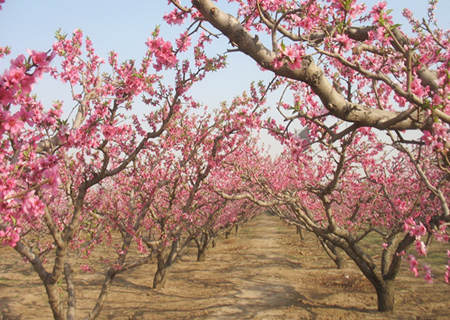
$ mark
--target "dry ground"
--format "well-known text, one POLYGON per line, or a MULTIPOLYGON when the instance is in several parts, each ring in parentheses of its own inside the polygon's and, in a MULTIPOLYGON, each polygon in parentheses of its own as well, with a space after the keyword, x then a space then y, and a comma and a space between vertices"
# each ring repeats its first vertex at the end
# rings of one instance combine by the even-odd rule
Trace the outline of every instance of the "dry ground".
MULTIPOLYGON (((349 261, 343 270, 335 270, 331 261, 326 257, 315 239, 309 235, 301 242, 292 227, 284 225, 276 217, 261 215, 242 228, 237 235, 218 241, 217 246, 208 251, 206 261, 196 263, 194 250, 171 269, 166 288, 157 291, 151 290, 151 281, 154 270, 153 266, 144 266, 117 278, 100 319, 299 319, 449 319, 450 309, 449 295, 450 287, 439 278, 431 286, 420 279, 413 278, 405 269, 397 281, 396 298, 396 312, 387 314, 376 313, 376 296, 373 289, 349 261)), ((31 267, 20 262, 15 252, 8 248, 0 248, 0 318, 7 319, 52 319, 46 300, 45 293, 31 267)), ((80 319, 91 308, 101 282, 101 273, 78 274, 75 278, 80 319)))

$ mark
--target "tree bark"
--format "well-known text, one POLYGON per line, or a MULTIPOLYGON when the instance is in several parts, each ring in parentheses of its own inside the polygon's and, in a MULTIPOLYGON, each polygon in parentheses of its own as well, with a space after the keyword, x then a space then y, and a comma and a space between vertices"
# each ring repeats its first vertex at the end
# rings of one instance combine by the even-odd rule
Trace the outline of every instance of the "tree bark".
POLYGON ((59 298, 58 290, 57 286, 55 284, 51 284, 47 283, 44 282, 45 287, 48 298, 49 303, 53 316, 55 320, 66 320, 64 315, 60 297, 59 298))
POLYGON ((296 232, 299 236, 300 240, 303 241, 304 239, 303 233, 301 227, 297 226, 296 227, 296 232))
POLYGON ((165 264, 163 263, 158 262, 158 265, 157 270, 154 276, 153 283, 153 289, 159 289, 164 288, 166 281, 166 276, 167 268, 165 264))
POLYGON ((335 259, 333 259, 333 260, 335 264, 337 269, 342 269, 343 267, 344 262, 343 258, 339 252, 337 251, 336 250, 335 259))
POLYGON ((73 272, 69 264, 65 262, 64 267, 64 273, 66 281, 68 298, 67 299, 67 320, 75 320, 76 318, 76 303, 75 288, 74 286, 72 274, 73 272))
POLYGON ((116 273, 114 269, 113 268, 109 268, 105 276, 100 293, 97 299, 96 303, 94 307, 91 311, 88 318, 89 320, 96 319, 99 315, 103 308, 107 295, 109 289, 115 277, 116 273))
POLYGON ((197 252, 197 262, 200 262, 205 261, 206 253, 206 247, 204 248, 199 248, 197 252))
POLYGON ((202 233, 199 240, 196 239, 195 241, 197 246, 197 262, 205 261, 206 251, 207 247, 209 243, 209 239, 210 239, 207 233, 202 233))
POLYGON ((371 265, 362 255, 356 252, 357 246, 348 247, 344 246, 342 248, 357 265, 366 278, 370 281, 375 290, 377 294, 377 306, 379 312, 389 312, 394 310, 394 295, 395 297, 394 286, 395 274, 390 274, 391 278, 389 279, 382 275, 377 275, 375 265, 371 265))
POLYGON ((238 19, 218 8, 213 0, 192 0, 193 5, 201 12, 203 17, 219 30, 242 52, 250 57, 263 68, 270 70, 278 75, 306 83, 322 102, 324 107, 333 115, 345 121, 354 123, 361 127, 372 127, 380 129, 405 130, 412 129, 431 130, 431 117, 421 117, 419 112, 415 111, 406 117, 401 112, 379 109, 362 104, 353 103, 347 99, 333 87, 332 83, 325 75, 323 69, 314 62, 312 56, 304 55, 301 68, 293 69, 286 65, 276 69, 273 63, 277 56, 275 52, 266 47, 259 39, 244 28, 238 19))
MULTIPOLYGON (((171 264, 171 259, 170 254, 166 255, 163 249, 163 252, 159 252, 157 255, 157 269, 154 276, 152 288, 155 289, 159 289, 164 288, 166 281, 166 277, 167 271, 169 267, 171 264)), ((172 243, 172 250, 174 245, 172 243)))
POLYGON ((389 312, 394 310, 394 289, 393 280, 388 280, 390 281, 384 281, 382 282, 383 283, 373 284, 376 290, 377 296, 378 311, 383 312, 389 312))

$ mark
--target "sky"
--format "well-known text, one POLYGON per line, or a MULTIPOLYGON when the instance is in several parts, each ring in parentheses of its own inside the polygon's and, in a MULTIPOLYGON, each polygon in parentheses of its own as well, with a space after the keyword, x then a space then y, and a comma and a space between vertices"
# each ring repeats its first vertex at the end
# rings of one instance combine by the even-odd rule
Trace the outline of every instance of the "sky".
MULTIPOLYGON (((139 59, 146 50, 145 42, 157 24, 161 26, 161 36, 174 39, 184 29, 165 26, 162 16, 172 9, 167 0, 126 1, 108 0, 80 0, 76 1, 62 0, 6 0, 0 11, 0 46, 9 46, 12 50, 12 54, 0 60, 0 74, 8 68, 10 59, 22 53, 26 53, 28 49, 47 51, 55 40, 54 35, 58 29, 69 34, 76 29, 81 29, 85 35, 90 37, 99 56, 106 58, 111 50, 117 51, 120 60, 139 59)), ((270 80, 272 75, 268 72, 261 72, 254 62, 241 53, 231 53, 228 59, 229 65, 227 69, 210 75, 193 89, 192 94, 205 104, 214 106, 239 94, 248 87, 252 80, 270 80)), ((44 104, 57 100, 65 100, 70 98, 68 88, 45 79, 34 88, 44 104)), ((427 0, 387 0, 388 7, 393 9, 394 21, 406 22, 401 15, 402 8, 408 7, 418 17, 426 16, 427 0)), ((450 23, 448 16, 450 12, 450 0, 440 0, 438 4, 437 17, 442 28, 449 29, 450 23)), ((217 52, 223 52, 228 42, 222 41, 216 44, 217 52)), ((378 1, 375 0, 364 1, 369 8, 378 1)), ((223 0, 218 2, 222 9, 226 10, 226 6, 223 0)))

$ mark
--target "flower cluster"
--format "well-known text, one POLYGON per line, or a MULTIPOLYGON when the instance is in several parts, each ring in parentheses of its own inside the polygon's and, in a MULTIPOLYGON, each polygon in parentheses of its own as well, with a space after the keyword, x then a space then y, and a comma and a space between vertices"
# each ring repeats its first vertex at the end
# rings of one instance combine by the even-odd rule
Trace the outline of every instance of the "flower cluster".
MULTIPOLYGON (((153 66, 156 71, 160 71, 164 68, 166 69, 174 67, 177 62, 177 59, 173 51, 171 43, 162 39, 161 37, 150 37, 146 43, 152 55, 154 55, 156 59, 156 63, 153 66)), ((183 40, 184 42, 187 40, 183 40)))

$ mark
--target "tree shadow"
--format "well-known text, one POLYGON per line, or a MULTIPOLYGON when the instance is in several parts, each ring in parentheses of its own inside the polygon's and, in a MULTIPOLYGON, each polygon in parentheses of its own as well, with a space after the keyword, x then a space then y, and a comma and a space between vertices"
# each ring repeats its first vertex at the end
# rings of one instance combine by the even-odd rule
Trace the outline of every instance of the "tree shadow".
POLYGON ((368 308, 348 307, 334 304, 318 303, 299 293, 293 286, 286 284, 271 283, 260 279, 246 279, 245 282, 240 284, 238 289, 236 285, 225 293, 213 297, 218 303, 209 306, 201 307, 195 307, 202 299, 211 299, 211 297, 200 298, 196 297, 189 297, 188 293, 182 296, 178 295, 167 294, 167 296, 178 298, 178 302, 184 307, 172 308, 167 308, 167 305, 151 305, 141 308, 133 313, 130 319, 145 319, 156 313, 162 315, 166 314, 173 319, 178 319, 173 314, 179 314, 184 319, 182 315, 188 313, 196 312, 202 314, 194 319, 237 319, 248 320, 253 319, 259 315, 276 311, 285 308, 297 307, 303 309, 307 314, 307 318, 314 319, 318 316, 317 309, 326 309, 330 310, 337 309, 360 313, 361 318, 364 318, 364 314, 377 314, 377 310, 368 308))

